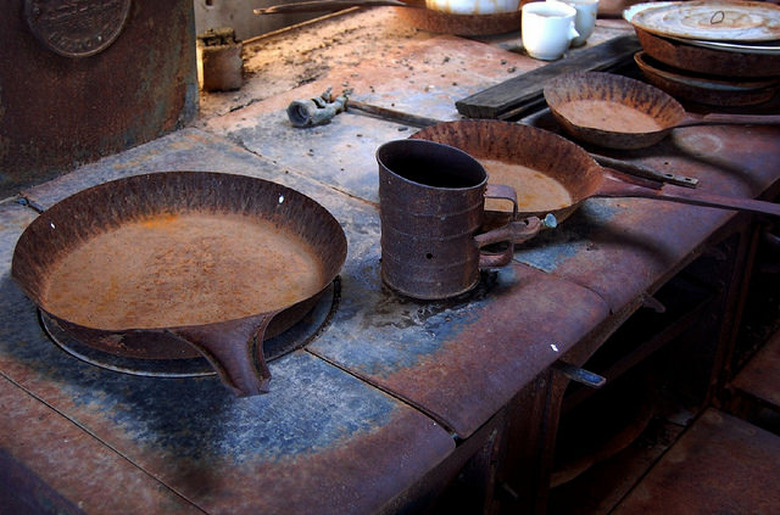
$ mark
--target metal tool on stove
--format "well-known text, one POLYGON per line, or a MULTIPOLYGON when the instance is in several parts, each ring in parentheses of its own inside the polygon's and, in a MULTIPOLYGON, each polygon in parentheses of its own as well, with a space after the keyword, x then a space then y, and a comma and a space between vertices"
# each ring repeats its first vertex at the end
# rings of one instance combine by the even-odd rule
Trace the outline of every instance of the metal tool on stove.
MULTIPOLYGON (((441 120, 420 116, 355 100, 346 92, 335 100, 332 99, 331 89, 327 89, 320 97, 293 101, 287 108, 288 117, 293 125, 297 127, 304 127, 328 123, 336 115, 341 112, 356 112, 379 118, 420 128, 428 127, 441 123, 441 120), (342 96, 346 101, 341 102, 342 96)), ((651 180, 695 189, 699 182, 697 178, 666 172, 661 172, 646 166, 612 158, 591 152, 591 156, 601 164, 625 173, 651 180)))

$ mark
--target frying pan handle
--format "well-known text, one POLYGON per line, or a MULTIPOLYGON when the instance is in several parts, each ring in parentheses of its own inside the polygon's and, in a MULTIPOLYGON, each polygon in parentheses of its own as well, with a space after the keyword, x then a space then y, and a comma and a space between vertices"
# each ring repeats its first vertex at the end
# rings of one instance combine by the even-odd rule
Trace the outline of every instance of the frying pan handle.
POLYGON ((674 126, 679 127, 703 125, 729 125, 734 124, 757 125, 780 125, 780 115, 759 115, 739 114, 717 113, 711 113, 700 117, 692 118, 674 126))
POLYGON ((628 183, 606 175, 600 189, 594 196, 603 197, 637 197, 671 201, 685 204, 753 212, 776 216, 780 216, 780 204, 748 198, 723 196, 671 185, 667 185, 659 189, 650 188, 628 183))
POLYGON ((171 333, 183 341, 196 348, 210 363, 226 386, 233 390, 238 397, 250 396, 269 392, 268 386, 271 376, 264 359, 262 349, 263 337, 270 322, 278 312, 273 312, 240 319, 207 325, 172 329, 171 333))

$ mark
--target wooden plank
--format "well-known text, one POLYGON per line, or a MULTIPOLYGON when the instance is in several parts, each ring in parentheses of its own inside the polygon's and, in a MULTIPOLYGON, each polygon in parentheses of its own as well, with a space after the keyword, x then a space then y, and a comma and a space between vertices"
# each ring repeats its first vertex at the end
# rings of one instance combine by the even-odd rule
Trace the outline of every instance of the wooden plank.
POLYGON ((456 107, 459 113, 470 118, 510 119, 539 108, 544 105, 542 90, 545 82, 564 73, 579 71, 607 71, 626 63, 641 47, 635 34, 626 34, 600 44, 501 83, 456 102, 456 107))

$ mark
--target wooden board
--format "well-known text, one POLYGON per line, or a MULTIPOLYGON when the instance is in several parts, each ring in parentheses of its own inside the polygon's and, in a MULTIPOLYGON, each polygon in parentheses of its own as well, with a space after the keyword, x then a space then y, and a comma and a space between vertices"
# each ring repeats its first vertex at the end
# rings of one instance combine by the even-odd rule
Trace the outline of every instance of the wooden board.
POLYGON ((542 90, 545 82, 561 74, 578 71, 608 71, 625 64, 633 58, 634 53, 642 49, 635 34, 626 34, 600 44, 501 83, 456 102, 456 107, 459 113, 469 118, 482 118, 507 120, 519 117, 544 105, 542 90))

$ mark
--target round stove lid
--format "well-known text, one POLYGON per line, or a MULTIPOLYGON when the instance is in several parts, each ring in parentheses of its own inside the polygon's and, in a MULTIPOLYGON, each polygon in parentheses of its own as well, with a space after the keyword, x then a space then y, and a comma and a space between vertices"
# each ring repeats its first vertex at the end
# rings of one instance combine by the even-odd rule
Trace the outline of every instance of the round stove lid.
POLYGON ((780 40, 780 6, 771 3, 727 0, 714 1, 660 2, 655 5, 642 4, 643 8, 636 9, 624 16, 634 25, 654 34, 680 38, 714 41, 765 41, 780 40))

